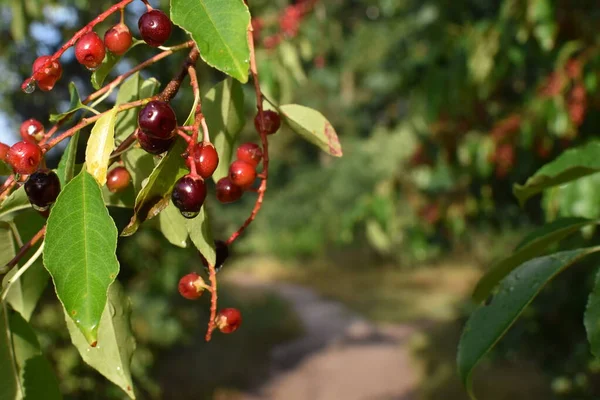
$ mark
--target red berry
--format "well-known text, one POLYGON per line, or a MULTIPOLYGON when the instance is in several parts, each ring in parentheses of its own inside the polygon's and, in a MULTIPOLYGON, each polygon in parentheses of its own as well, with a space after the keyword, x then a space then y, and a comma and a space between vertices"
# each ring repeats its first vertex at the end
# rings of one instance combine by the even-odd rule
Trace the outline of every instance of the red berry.
POLYGON ((219 180, 216 185, 216 194, 217 198, 220 202, 225 204, 234 202, 240 199, 243 193, 243 189, 238 186, 233 184, 229 178, 230 177, 224 177, 219 180))
POLYGON ((203 179, 189 175, 185 175, 176 182, 172 192, 171 198, 173 203, 180 211, 185 218, 193 218, 197 216, 203 204, 206 197, 206 187, 203 179))
POLYGON ((132 43, 132 36, 130 31, 128 27, 123 23, 119 23, 111 28, 105 33, 104 38, 104 43, 107 49, 111 52, 116 55, 121 55, 125 53, 130 47, 132 43))
POLYGON ((237 186, 243 189, 249 188, 254 182, 256 178, 257 174, 254 166, 246 161, 236 160, 231 165, 229 171, 229 178, 232 183, 237 186))
POLYGON ((42 124, 38 120, 34 119, 30 119, 23 122, 20 127, 20 132, 22 139, 26 141, 30 141, 36 143, 40 141, 44 132, 44 128, 42 124))
POLYGON ((254 143, 244 143, 238 147, 236 155, 238 160, 244 161, 255 166, 256 167, 260 162, 262 158, 262 152, 261 147, 254 143))
POLYGON ((148 136, 164 140, 173 138, 176 134, 175 129, 177 125, 176 115, 168 103, 154 100, 156 101, 151 101, 142 109, 138 115, 138 124, 140 128, 148 136))
POLYGON ((163 44, 167 41, 171 34, 172 24, 168 16, 160 10, 153 9, 153 10, 147 12, 141 16, 138 22, 138 25, 142 39, 149 45, 155 47, 161 46, 163 44))
POLYGON ((205 284, 202 278, 198 274, 194 273, 190 273, 182 277, 179 282, 178 287, 179 293, 185 298, 190 300, 194 300, 200 297, 203 293, 205 284))
POLYGON ((122 192, 128 187, 131 180, 131 175, 125 167, 120 166, 113 169, 108 173, 107 178, 107 187, 111 193, 115 193, 122 192))
POLYGON ((50 170, 40 170, 30 175, 24 185, 25 190, 31 204, 36 208, 40 210, 45 210, 56 201, 61 189, 60 181, 56 173, 50 170))
POLYGON ((1 161, 5 161, 8 153, 11 147, 3 143, 0 143, 0 159, 1 161))
POLYGON ((43 156, 43 153, 38 145, 30 142, 22 141, 16 143, 10 148, 6 157, 6 161, 11 165, 15 173, 26 175, 31 174, 37 170, 43 156))
POLYGON ((240 326, 242 321, 242 317, 240 311, 234 308, 227 308, 220 310, 215 319, 215 323, 219 330, 223 333, 227 334, 232 333, 237 330, 240 326))
POLYGON ((79 63, 91 70, 96 69, 102 62, 106 53, 104 43, 96 33, 92 31, 85 34, 78 40, 75 46, 75 55, 79 63))
POLYGON ((206 179, 212 176, 218 165, 219 161, 218 154, 214 146, 210 143, 197 143, 194 147, 192 151, 193 159, 195 163, 196 169, 197 174, 206 179))
POLYGON ((142 131, 138 129, 137 136, 138 141, 142 149, 151 154, 158 155, 163 153, 169 150, 175 142, 176 138, 166 139, 166 140, 153 137, 146 134, 142 131))
POLYGON ((266 134, 268 135, 276 133, 279 129, 281 124, 281 120, 279 114, 276 112, 271 110, 267 110, 263 112, 263 117, 261 122, 260 113, 257 114, 254 120, 255 127, 257 132, 266 134))
POLYGON ((42 56, 37 58, 33 64, 32 69, 33 77, 41 91, 47 91, 51 90, 62 75, 62 65, 57 61, 51 61, 51 56, 42 56))

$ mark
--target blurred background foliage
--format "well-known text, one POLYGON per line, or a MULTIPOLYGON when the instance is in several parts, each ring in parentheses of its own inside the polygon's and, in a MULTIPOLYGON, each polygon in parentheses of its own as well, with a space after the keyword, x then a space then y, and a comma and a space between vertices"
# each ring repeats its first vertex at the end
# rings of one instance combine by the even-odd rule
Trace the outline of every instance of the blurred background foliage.
MULTIPOLYGON (((518 236, 535 224, 562 216, 600 217, 600 179, 597 174, 550 191, 520 209, 512 194, 512 184, 521 182, 563 150, 594 137, 600 125, 598 79, 600 9, 595 1, 541 0, 329 0, 325 1, 251 0, 263 91, 275 104, 298 103, 320 110, 334 124, 344 146, 344 158, 332 160, 285 129, 272 138, 272 160, 268 194, 261 214, 235 250, 238 255, 274 256, 287 265, 300 265, 304 275, 291 278, 345 302, 375 320, 391 322, 432 317, 425 312, 408 317, 398 308, 414 306, 418 294, 409 296, 411 303, 395 295, 404 288, 398 283, 426 263, 434 263, 433 284, 420 293, 436 292, 448 254, 469 259, 465 264, 485 267, 496 257, 505 255, 518 236), (370 286, 355 296, 356 285, 343 283, 357 279, 374 279, 370 286), (315 260, 335 267, 309 269, 315 260), (399 279, 380 279, 392 273, 399 279)), ((0 6, 0 141, 16 142, 20 121, 34 117, 46 122, 48 114, 68 108, 67 81, 75 81, 83 97, 90 92, 89 73, 76 63, 71 50, 63 55, 64 77, 52 93, 20 94, 19 86, 37 56, 55 51, 76 29, 114 2, 110 1, 58 0, 5 0, 0 6)), ((173 289, 180 274, 199 266, 195 251, 171 248, 149 222, 148 229, 121 244, 122 280, 127 284, 135 309, 133 325, 140 344, 135 360, 136 378, 149 398, 160 396, 160 361, 172 346, 193 346, 194 354, 212 350, 194 339, 202 329, 204 302, 194 305, 178 300, 173 289)), ((552 284, 493 355, 507 362, 527 359, 542 375, 554 397, 564 399, 596 399, 600 394, 596 382, 600 366, 588 352, 580 316, 585 304, 582 287, 590 286, 592 268, 579 268, 552 284)), ((225 346, 244 353, 242 366, 253 365, 256 377, 223 368, 203 385, 207 397, 219 386, 252 385, 264 372, 267 350, 274 344, 293 337, 302 330, 285 304, 270 295, 250 295, 227 289, 223 298, 248 310, 245 333, 225 346)), ((469 306, 453 299, 451 317, 421 340, 416 352, 425 365, 424 399, 465 398, 451 372, 458 327, 469 306)), ((68 340, 51 292, 35 321, 47 345, 60 338, 61 342, 51 350, 65 391, 75 398, 88 398, 100 381, 82 366, 68 340)), ((218 237, 232 231, 247 214, 252 200, 249 195, 239 204, 224 206, 212 202, 208 205, 218 237)), ((183 59, 180 53, 143 73, 165 82, 183 59)), ((137 46, 116 69, 122 72, 150 56, 147 49, 137 46)), ((224 77, 203 65, 199 71, 205 90, 224 77)), ((142 2, 127 7, 127 21, 135 35, 142 2)), ((188 90, 174 100, 182 120, 193 100, 188 90)), ((256 140, 252 125, 248 122, 240 140, 256 140)), ((119 224, 127 220, 126 211, 113 212, 119 224)), ((178 32, 169 43, 185 40, 183 32, 178 32)), ((255 105, 247 100, 247 117, 252 116, 255 105)), ((115 21, 99 26, 100 33, 115 21)), ((589 230, 585 238, 597 239, 589 230)), ((248 86, 246 99, 253 99, 248 86)))

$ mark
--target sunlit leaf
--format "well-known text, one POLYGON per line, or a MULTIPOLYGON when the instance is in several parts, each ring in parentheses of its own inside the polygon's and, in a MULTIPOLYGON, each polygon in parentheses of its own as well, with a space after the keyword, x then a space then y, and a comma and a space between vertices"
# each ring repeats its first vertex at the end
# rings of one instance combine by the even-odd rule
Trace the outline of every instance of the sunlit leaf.
POLYGON ((188 219, 186 222, 187 229, 190 237, 195 246, 210 264, 214 265, 216 261, 216 254, 214 242, 206 208, 207 207, 202 207, 201 211, 198 216, 193 219, 188 219))
POLYGON ((79 132, 78 132, 72 136, 66 149, 62 156, 56 171, 61 183, 63 186, 67 183, 73 178, 75 174, 75 170, 76 156, 78 144, 79 136, 79 132))
POLYGON ((86 166, 87 170, 97 181, 101 186, 105 185, 106 181, 108 164, 110 155, 114 148, 114 133, 117 110, 116 106, 96 121, 89 138, 86 149, 86 166))
POLYGON ((186 220, 172 203, 169 203, 167 207, 159 214, 159 224, 161 232, 170 243, 176 246, 184 248, 187 247, 188 230, 187 229, 186 220))

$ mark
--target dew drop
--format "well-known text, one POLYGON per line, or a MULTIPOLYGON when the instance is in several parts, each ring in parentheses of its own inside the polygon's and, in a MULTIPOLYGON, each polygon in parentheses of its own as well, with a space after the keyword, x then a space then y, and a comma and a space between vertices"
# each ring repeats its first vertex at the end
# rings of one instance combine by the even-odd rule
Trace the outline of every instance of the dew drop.
POLYGON ((25 80, 22 85, 21 88, 24 93, 29 94, 33 93, 35 90, 35 80, 32 79, 34 78, 30 78, 26 80, 25 80))
POLYGON ((112 317, 113 315, 113 318, 116 314, 116 310, 113 304, 109 303, 109 310, 112 317))
POLYGON ((192 212, 182 211, 181 214, 186 218, 191 219, 196 217, 199 213, 200 212, 192 212))
POLYGON ((97 69, 98 71, 99 66, 99 65, 95 67, 86 67, 86 69, 92 72, 96 71, 97 69))
POLYGON ((116 370, 119 371, 121 370, 121 367, 117 366, 116 370))
POLYGON ((88 348, 86 349, 88 353, 89 352, 91 351, 91 348, 88 348))

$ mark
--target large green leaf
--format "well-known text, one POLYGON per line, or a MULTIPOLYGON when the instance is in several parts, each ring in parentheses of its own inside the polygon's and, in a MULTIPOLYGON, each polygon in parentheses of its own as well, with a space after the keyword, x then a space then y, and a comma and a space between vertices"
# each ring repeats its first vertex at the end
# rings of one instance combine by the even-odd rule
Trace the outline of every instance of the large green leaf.
POLYGON ((470 317, 464 329, 459 343, 457 360, 459 374, 471 397, 475 398, 471 385, 473 369, 504 335, 517 319, 526 307, 553 277, 589 254, 600 251, 600 247, 594 247, 560 252, 528 261, 512 272, 503 280, 497 293, 489 304, 480 306, 470 317))
POLYGON ((198 250, 206 259, 210 264, 214 265, 216 261, 216 254, 214 242, 206 208, 207 207, 202 207, 201 211, 196 218, 186 220, 186 225, 190 238, 198 250))
POLYGON ((0 399, 5 400, 15 400, 20 395, 21 391, 16 362, 13 351, 12 342, 12 336, 10 332, 10 326, 7 311, 6 303, 0 303, 0 375, 1 379, 0 390, 0 399))
POLYGON ((40 345, 35 333, 31 327, 23 317, 17 313, 11 313, 9 318, 15 357, 19 371, 19 375, 24 394, 23 399, 40 399, 49 400, 62 399, 57 378, 54 373, 50 364, 41 351, 40 345))
POLYGON ((216 85, 208 91, 204 97, 202 104, 202 110, 209 128, 211 139, 219 155, 219 163, 213 175, 213 179, 215 182, 228 175, 228 170, 232 160, 234 148, 239 134, 243 127, 245 122, 244 115, 244 94, 241 85, 235 80, 229 78, 216 85))
POLYGON ((187 247, 188 230, 187 229, 186 220, 172 203, 169 203, 167 207, 159 214, 159 223, 160 229, 164 236, 171 244, 183 248, 187 247))
POLYGON ((591 351, 596 357, 600 357, 600 269, 597 273, 594 287, 589 296, 584 318, 584 324, 586 329, 588 340, 590 344, 591 351))
MULTIPOLYGON (((139 73, 134 74, 123 83, 120 87, 115 104, 118 105, 135 101, 153 96, 158 90, 160 84, 154 77, 143 81, 139 73)), ((124 111, 118 114, 115 126, 115 139, 120 142, 137 129, 137 119, 139 111, 139 107, 124 111)))
POLYGON ((11 218, 12 214, 18 211, 26 209, 31 208, 31 205, 28 198, 23 186, 22 186, 11 193, 8 198, 3 201, 0 206, 0 220, 5 220, 11 218))
POLYGON ((552 222, 531 233, 525 239, 515 250, 511 255, 496 264, 481 278, 477 284, 473 294, 473 300, 476 302, 481 302, 485 300, 500 281, 513 270, 526 261, 541 255, 547 250, 549 246, 560 241, 565 238, 578 231, 583 227, 598 222, 581 218, 564 218, 552 222))
POLYGON ((56 171, 61 183, 63 186, 67 183, 73 178, 75 174, 75 170, 76 156, 78 144, 79 136, 79 132, 78 132, 72 136, 66 149, 62 156, 56 171))
POLYGON ((514 190, 514 194, 522 205, 532 196, 546 189, 563 184, 600 171, 600 157, 598 157, 600 150, 600 142, 593 141, 583 146, 567 150, 553 161, 545 165, 541 168, 531 177, 527 181, 524 185, 515 185, 514 190))
POLYGON ((0 221, 0 266, 4 266, 14 257, 15 253, 15 247, 13 235, 10 225, 8 223, 0 221))
POLYGON ((288 124, 293 131, 297 133, 305 139, 329 154, 337 157, 341 157, 343 153, 336 131, 326 118, 319 112, 310 108, 294 104, 280 106, 279 109, 284 121, 288 124))
POLYGON ((69 85, 70 101, 70 105, 67 111, 63 113, 50 115, 49 120, 51 123, 55 123, 70 115, 76 111, 83 109, 91 109, 82 103, 77 88, 72 81, 69 85))
POLYGON ((98 182, 102 186, 106 184, 107 172, 110 155, 114 148, 114 135, 117 112, 118 108, 114 107, 100 118, 96 122, 89 137, 86 149, 86 166, 87 170, 98 182))
POLYGON ((117 235, 116 227, 104 204, 100 188, 94 178, 83 169, 71 182, 64 187, 51 211, 47 225, 46 242, 44 252, 44 264, 52 276, 57 294, 67 313, 75 322, 89 343, 95 343, 97 339, 98 324, 106 302, 108 288, 115 279, 119 271, 119 264, 116 257, 117 235))
POLYGON ((146 184, 139 192, 136 198, 134 210, 134 215, 126 228, 122 232, 122 236, 129 236, 136 232, 141 223, 156 216, 167 206, 170 199, 170 193, 173 186, 177 180, 188 172, 181 154, 185 151, 187 144, 183 139, 178 138, 172 149, 161 160, 148 178, 146 184))
POLYGON ((243 0, 232 0, 225 2, 221 0, 179 0, 171 2, 171 20, 190 34, 199 48, 202 59, 208 64, 237 79, 243 83, 248 82, 249 58, 249 50, 247 32, 250 22, 250 14, 243 0))
POLYGON ((132 356, 136 347, 136 343, 132 333, 130 324, 131 306, 130 301, 119 283, 115 282, 110 288, 106 305, 103 312, 98 333, 98 346, 90 347, 86 339, 77 328, 70 317, 66 314, 66 320, 71 339, 84 361, 122 389, 130 398, 135 399, 130 367, 132 356))

